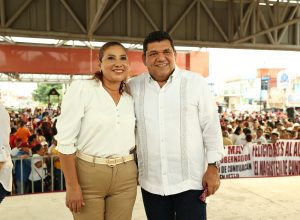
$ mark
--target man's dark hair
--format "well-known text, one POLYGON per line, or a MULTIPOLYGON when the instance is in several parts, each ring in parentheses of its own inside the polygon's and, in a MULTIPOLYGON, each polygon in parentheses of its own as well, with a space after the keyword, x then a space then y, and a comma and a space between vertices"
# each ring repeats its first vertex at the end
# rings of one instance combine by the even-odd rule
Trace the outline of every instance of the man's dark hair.
POLYGON ((159 42, 165 40, 169 40, 170 43, 173 50, 175 51, 174 43, 172 38, 167 32, 163 31, 156 31, 149 33, 147 37, 144 39, 143 46, 143 52, 145 56, 148 48, 148 44, 154 42, 159 42))
POLYGON ((247 134, 245 138, 247 142, 251 142, 252 140, 252 135, 251 134, 247 134))
POLYGON ((33 152, 34 154, 38 152, 43 146, 41 144, 37 144, 30 150, 32 150, 32 154, 33 152))

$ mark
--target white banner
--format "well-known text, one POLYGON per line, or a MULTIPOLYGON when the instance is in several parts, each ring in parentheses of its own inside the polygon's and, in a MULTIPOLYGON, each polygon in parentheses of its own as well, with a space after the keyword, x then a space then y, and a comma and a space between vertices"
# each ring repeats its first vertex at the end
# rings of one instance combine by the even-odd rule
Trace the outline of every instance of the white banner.
POLYGON ((248 144, 244 146, 235 145, 231 146, 226 146, 227 155, 222 159, 220 169, 220 177, 223 179, 228 178, 251 177, 266 177, 285 176, 300 175, 300 140, 280 140, 275 144, 264 144, 260 145, 256 144, 248 144))

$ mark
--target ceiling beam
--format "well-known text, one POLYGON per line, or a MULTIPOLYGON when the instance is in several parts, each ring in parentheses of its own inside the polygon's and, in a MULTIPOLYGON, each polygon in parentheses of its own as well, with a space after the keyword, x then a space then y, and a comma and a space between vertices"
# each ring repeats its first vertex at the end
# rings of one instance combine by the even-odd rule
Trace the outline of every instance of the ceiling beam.
POLYGON ((212 21, 213 23, 216 27, 219 32, 225 41, 227 42, 229 41, 228 37, 223 30, 215 18, 211 11, 207 6, 203 0, 200 0, 201 3, 204 9, 212 21))
POLYGON ((138 0, 134 0, 134 1, 142 13, 151 25, 152 25, 153 29, 157 31, 158 30, 159 30, 158 26, 157 26, 151 17, 141 4, 138 0))
MULTIPOLYGON (((94 33, 96 29, 97 25, 98 22, 101 17, 108 2, 108 0, 98 0, 97 3, 98 3, 97 6, 97 10, 90 24, 90 26, 88 32, 88 36, 92 36, 94 33)), ((90 5, 92 2, 93 1, 90 1, 90 5)))
POLYGON ((82 31, 84 33, 86 33, 87 32, 85 27, 84 26, 78 18, 74 12, 65 0, 60 0, 60 1, 65 8, 69 13, 79 27, 82 31))
POLYGON ((280 28, 284 28, 285 26, 295 24, 300 22, 300 17, 293 19, 289 21, 281 23, 281 24, 273 26, 273 27, 265 29, 266 30, 260 31, 258 32, 249 36, 244 37, 232 42, 233 43, 237 43, 249 40, 250 39, 253 37, 255 37, 269 33, 272 31, 273 31, 280 28))
POLYGON ((178 26, 190 11, 194 6, 196 4, 197 0, 195 0, 190 4, 189 5, 183 13, 172 27, 170 28, 169 33, 172 34, 178 26))
POLYGON ((117 0, 110 8, 100 19, 96 26, 95 31, 100 27, 102 23, 106 20, 113 11, 120 3, 122 0, 117 0))
POLYGON ((23 12, 32 2, 32 0, 27 0, 26 2, 21 5, 21 6, 14 14, 7 22, 4 26, 6 27, 6 28, 11 26, 15 21, 23 12))

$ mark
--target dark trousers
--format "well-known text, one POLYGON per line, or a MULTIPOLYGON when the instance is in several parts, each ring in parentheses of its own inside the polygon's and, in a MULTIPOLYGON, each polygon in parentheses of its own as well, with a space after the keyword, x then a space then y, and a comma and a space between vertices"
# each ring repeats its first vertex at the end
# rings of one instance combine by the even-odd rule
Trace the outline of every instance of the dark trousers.
POLYGON ((37 193, 40 192, 47 192, 48 190, 47 186, 46 188, 45 185, 45 179, 43 183, 42 180, 38 180, 36 181, 32 181, 30 182, 31 186, 33 185, 33 188, 31 192, 37 193), (31 183, 33 182, 33 184, 31 183))
POLYGON ((5 197, 6 197, 9 192, 5 190, 1 183, 0 184, 0 204, 5 197))
POLYGON ((166 196, 162 196, 150 193, 143 189, 142 190, 142 195, 145 209, 148 220, 206 220, 206 203, 199 200, 199 197, 204 190, 191 190, 187 191, 177 194, 166 196))

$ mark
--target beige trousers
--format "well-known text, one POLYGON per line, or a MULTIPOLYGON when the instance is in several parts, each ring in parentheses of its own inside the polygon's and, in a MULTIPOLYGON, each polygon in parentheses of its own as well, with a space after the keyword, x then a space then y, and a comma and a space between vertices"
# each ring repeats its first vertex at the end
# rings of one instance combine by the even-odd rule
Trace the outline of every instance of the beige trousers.
POLYGON ((82 189, 85 206, 82 208, 81 212, 73 215, 75 220, 131 220, 132 212, 136 197, 137 191, 137 169, 135 161, 131 161, 111 167, 104 165, 87 162, 78 158, 76 158, 77 171, 79 183, 82 189))

